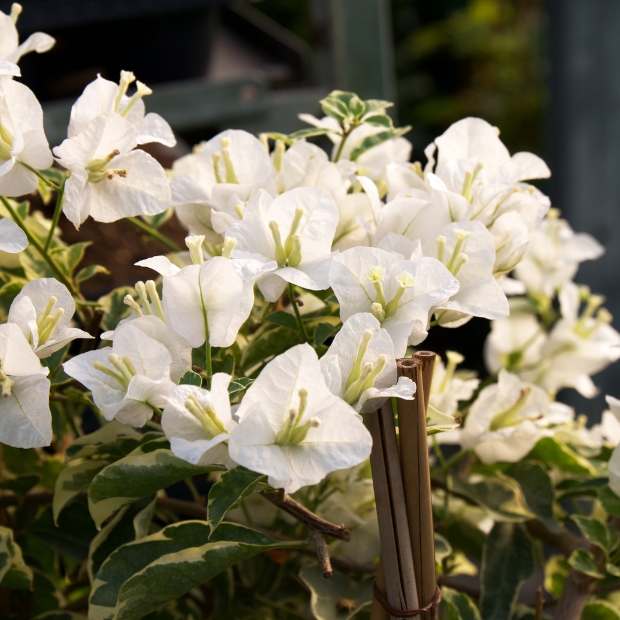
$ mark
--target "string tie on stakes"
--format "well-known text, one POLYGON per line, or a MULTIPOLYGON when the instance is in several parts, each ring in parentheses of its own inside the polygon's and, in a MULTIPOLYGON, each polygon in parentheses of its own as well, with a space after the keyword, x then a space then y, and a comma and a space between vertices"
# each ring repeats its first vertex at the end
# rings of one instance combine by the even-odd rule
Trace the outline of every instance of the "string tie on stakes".
POLYGON ((441 589, 437 586, 432 600, 428 605, 419 609, 411 610, 402 610, 392 607, 385 596, 378 587, 376 581, 373 584, 373 593, 376 599, 387 613, 392 617, 401 618, 412 618, 420 616, 423 612, 430 612, 431 620, 436 620, 438 606, 441 601, 441 589))

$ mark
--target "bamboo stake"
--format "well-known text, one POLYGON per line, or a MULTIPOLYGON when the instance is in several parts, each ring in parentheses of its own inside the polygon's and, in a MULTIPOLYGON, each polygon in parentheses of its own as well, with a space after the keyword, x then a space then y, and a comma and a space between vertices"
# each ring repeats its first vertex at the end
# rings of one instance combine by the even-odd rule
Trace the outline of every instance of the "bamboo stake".
MULTIPOLYGON (((382 553, 377 580, 379 590, 386 593, 389 604, 397 610, 418 609, 418 600, 406 508, 394 418, 391 401, 387 401, 380 411, 366 414, 366 423, 373 438, 373 447, 371 458, 382 553)), ((386 620, 389 616, 375 598, 371 612, 371 620, 386 620)))
MULTIPOLYGON (((385 577, 384 580, 386 597, 391 606, 399 608, 404 598, 399 575, 395 534, 393 526, 392 509, 390 501, 389 485, 386 465, 380 419, 378 411, 365 414, 365 422, 373 440, 373 444, 370 458, 380 537, 382 566, 385 577)), ((372 620, 376 619, 371 616, 372 620)))
MULTIPOLYGON (((428 352, 415 354, 417 359, 397 359, 398 376, 406 376, 416 383, 417 389, 414 401, 398 400, 398 415, 401 464, 417 588, 421 607, 429 605, 434 598, 437 586, 435 568, 434 539, 430 473, 426 432, 426 408, 429 400, 435 354, 428 352)), ((431 620, 430 612, 424 612, 419 616, 423 620, 431 620)))

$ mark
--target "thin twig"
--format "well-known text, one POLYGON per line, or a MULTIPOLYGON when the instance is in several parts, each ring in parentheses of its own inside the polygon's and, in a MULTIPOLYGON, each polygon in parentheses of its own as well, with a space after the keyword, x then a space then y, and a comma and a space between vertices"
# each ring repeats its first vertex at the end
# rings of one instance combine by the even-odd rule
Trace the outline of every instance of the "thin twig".
POLYGON ((160 243, 170 250, 176 252, 180 252, 181 248, 169 238, 161 233, 155 228, 136 217, 125 218, 136 227, 140 229, 154 240, 160 243))
POLYGON ((339 526, 323 519, 286 494, 281 489, 271 493, 263 492, 262 495, 269 501, 294 517, 308 527, 308 529, 348 542, 351 540, 351 532, 344 526, 339 526))
POLYGON ((324 578, 329 579, 333 576, 333 571, 328 548, 324 538, 322 534, 314 530, 310 530, 310 535, 314 542, 318 561, 324 578))
POLYGON ((542 586, 539 586, 536 591, 535 606, 535 620, 543 620, 543 591, 542 586))

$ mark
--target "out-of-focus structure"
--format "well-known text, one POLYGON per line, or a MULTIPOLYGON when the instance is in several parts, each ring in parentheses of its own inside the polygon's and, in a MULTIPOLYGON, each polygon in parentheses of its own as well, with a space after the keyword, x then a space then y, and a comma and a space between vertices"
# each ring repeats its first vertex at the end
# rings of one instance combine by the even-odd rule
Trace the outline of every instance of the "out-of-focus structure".
MULTIPOLYGON (((319 113, 318 101, 333 88, 356 90, 362 97, 394 100, 395 86, 388 0, 314 0, 304 4, 313 38, 312 45, 287 30, 247 2, 219 0, 60 0, 27 0, 18 25, 23 36, 40 29, 57 38, 57 47, 43 57, 33 55, 22 63, 24 80, 44 103, 46 132, 52 145, 64 139, 71 104, 97 73, 115 81, 121 69, 134 71, 138 79, 155 88, 148 101, 149 111, 161 113, 179 135, 205 137, 205 131, 233 126, 253 131, 294 131, 302 126, 296 115, 301 111, 319 113)), ((12 2, 2 0, 0 9, 8 13, 12 2)))

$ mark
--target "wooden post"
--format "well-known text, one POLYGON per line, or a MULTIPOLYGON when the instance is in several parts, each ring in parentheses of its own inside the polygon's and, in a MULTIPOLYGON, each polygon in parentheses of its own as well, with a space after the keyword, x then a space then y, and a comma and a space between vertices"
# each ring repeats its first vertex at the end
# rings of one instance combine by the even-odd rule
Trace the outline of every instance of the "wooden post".
MULTIPOLYGON (((412 549, 415 576, 420 606, 425 607, 433 601, 437 586, 435 568, 434 534, 430 476, 426 427, 426 415, 434 366, 435 354, 431 352, 420 352, 412 359, 405 358, 397 360, 398 377, 405 376, 415 382, 417 387, 416 398, 412 401, 398 399, 398 417, 401 464, 405 498, 412 549)), ((431 620, 430 612, 424 612, 419 616, 423 620, 431 620)))
MULTIPOLYGON (((377 580, 377 587, 384 592, 391 607, 401 610, 418 609, 418 599, 411 544, 404 494, 404 490, 393 413, 390 400, 379 411, 366 414, 366 424, 373 438, 373 446, 370 458, 373 478, 381 545, 381 558, 377 580)), ((389 616, 377 601, 373 600, 371 620, 386 620, 389 616)))

